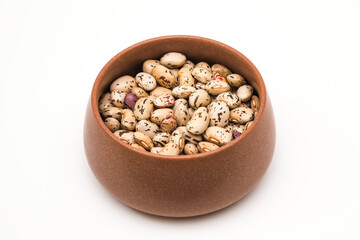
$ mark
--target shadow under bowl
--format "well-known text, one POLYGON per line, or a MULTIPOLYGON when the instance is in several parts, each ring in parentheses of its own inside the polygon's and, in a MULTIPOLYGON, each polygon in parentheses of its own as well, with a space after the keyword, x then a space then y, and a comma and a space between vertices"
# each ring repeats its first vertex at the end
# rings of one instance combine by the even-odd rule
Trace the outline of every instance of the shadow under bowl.
POLYGON ((206 214, 227 207, 242 198, 253 189, 265 173, 271 161, 274 152, 275 142, 275 125, 272 107, 262 77, 256 68, 246 57, 236 50, 222 43, 203 37, 181 36, 167 36, 150 39, 136 44, 124 50, 111 59, 103 68, 97 77, 94 83, 85 118, 84 131, 84 146, 89 165, 97 178, 108 191, 124 204, 141 211, 155 215, 173 217, 186 217, 206 214), (228 67, 232 72, 241 74, 257 91, 260 101, 260 109, 251 127, 238 138, 216 150, 195 155, 166 156, 140 151, 124 143, 118 139, 106 128, 98 109, 98 102, 101 94, 107 91, 112 81, 123 75, 134 75, 140 71, 144 61, 148 59, 158 59, 164 54, 172 51, 184 53, 188 59, 194 62, 204 61, 210 64, 219 63, 228 67))

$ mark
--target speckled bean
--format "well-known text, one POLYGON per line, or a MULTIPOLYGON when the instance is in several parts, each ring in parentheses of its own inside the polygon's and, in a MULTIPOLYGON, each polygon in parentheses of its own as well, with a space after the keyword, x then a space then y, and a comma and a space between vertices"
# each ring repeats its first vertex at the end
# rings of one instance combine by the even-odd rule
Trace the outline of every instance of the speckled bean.
POLYGON ((159 87, 157 87, 152 91, 150 93, 151 96, 157 97, 162 95, 163 94, 167 94, 172 95, 172 90, 167 88, 161 87, 157 86, 159 87))
POLYGON ((152 140, 153 140, 154 145, 158 147, 163 147, 169 142, 170 134, 166 132, 158 132, 160 133, 156 133, 152 140))
POLYGON ((173 115, 174 113, 174 111, 172 109, 168 108, 164 108, 160 109, 157 109, 152 112, 151 114, 150 121, 158 125, 160 125, 164 118, 169 115, 173 115))
POLYGON ((243 124, 247 123, 247 122, 252 120, 254 116, 254 114, 253 110, 247 107, 239 107, 232 110, 231 109, 229 121, 236 123, 243 124))
POLYGON ((142 98, 137 101, 135 106, 134 109, 134 114, 137 120, 144 120, 149 118, 154 107, 152 102, 151 102, 149 98, 142 98))
POLYGON ((209 124, 209 120, 210 120, 207 108, 205 107, 199 107, 194 113, 192 117, 186 125, 187 130, 191 133, 197 135, 199 135, 203 133, 207 128, 209 124))
POLYGON ((220 101, 225 102, 230 109, 235 109, 233 108, 239 107, 239 106, 241 102, 237 95, 233 92, 223 92, 225 93, 221 93, 216 97, 216 101, 220 101))
POLYGON ((184 149, 184 153, 187 155, 193 155, 199 153, 199 151, 195 144, 190 143, 186 143, 188 144, 185 144, 184 149))
POLYGON ((148 97, 149 95, 145 90, 139 87, 134 87, 131 92, 133 94, 139 99, 139 98, 148 97))
POLYGON ((180 53, 176 52, 171 52, 167 53, 161 57, 160 62, 163 66, 165 66, 169 68, 178 68, 184 65, 184 64, 186 60, 186 56, 180 53))
POLYGON ((123 110, 117 107, 110 107, 106 108, 102 113, 102 116, 105 118, 111 117, 119 120, 121 119, 121 110, 123 110))
POLYGON ((104 120, 104 122, 107 128, 112 132, 114 132, 120 129, 120 124, 118 120, 114 118, 110 117, 104 120))
POLYGON ((177 121, 177 125, 180 126, 185 126, 188 121, 189 121, 190 117, 189 115, 187 101, 184 105, 181 101, 174 110, 174 116, 176 117, 177 121))
POLYGON ((115 90, 111 92, 111 101, 112 105, 116 106, 114 107, 124 108, 124 103, 125 97, 127 94, 126 92, 122 92, 119 90, 115 90))
POLYGON ((197 144, 203 140, 203 139, 202 135, 196 135, 191 133, 187 130, 186 126, 181 126, 176 129, 181 129, 184 133, 185 140, 196 145, 197 144))
POLYGON ((220 74, 224 77, 225 77, 230 74, 231 74, 231 72, 228 68, 223 65, 219 64, 214 64, 213 66, 212 64, 211 70, 214 72, 216 72, 220 74))
POLYGON ((160 61, 156 60, 153 60, 149 59, 151 60, 146 60, 143 64, 142 68, 143 72, 145 72, 149 74, 153 73, 152 72, 152 70, 156 65, 160 65, 160 61))
POLYGON ((136 131, 142 132, 144 134, 148 136, 152 139, 155 135, 158 131, 159 133, 159 128, 156 124, 151 122, 147 120, 140 120, 136 125, 136 131))
POLYGON ((226 79, 230 86, 235 87, 239 87, 246 84, 247 83, 245 79, 239 74, 228 74, 230 75, 226 76, 226 79))
POLYGON ((244 85, 238 88, 237 92, 236 93, 239 98, 241 101, 242 102, 246 102, 251 99, 253 92, 253 87, 251 85, 245 84, 247 85, 244 85))
POLYGON ((258 112, 260 107, 260 101, 258 97, 254 95, 251 97, 251 108, 254 112, 258 112))
POLYGON ((232 134, 230 130, 220 127, 212 126, 207 129, 203 135, 203 136, 207 141, 215 144, 220 146, 224 145, 232 140, 232 134))
POLYGON ((135 80, 137 85, 147 91, 150 91, 154 89, 157 85, 157 83, 155 79, 152 75, 145 72, 141 72, 136 75, 135 80))
POLYGON ((196 89, 189 97, 189 103, 192 108, 196 109, 200 107, 206 107, 211 101, 211 99, 209 95, 206 90, 200 89, 196 89))
POLYGON ((145 149, 147 150, 151 150, 154 146, 153 142, 152 141, 149 136, 146 135, 140 132, 135 132, 134 135, 135 143, 139 144, 141 146, 145 149))
POLYGON ((128 75, 124 75, 126 76, 119 77, 118 79, 114 80, 110 86, 110 90, 111 92, 115 90, 120 90, 120 91, 128 93, 131 92, 132 88, 136 87, 135 78, 132 77, 128 75))
POLYGON ((175 130, 177 126, 177 121, 175 116, 171 114, 168 114, 162 121, 160 127, 162 131, 171 133, 171 132, 175 130))
POLYGON ((195 87, 195 80, 189 68, 185 67, 184 67, 179 70, 179 85, 184 86, 188 86, 195 87))
POLYGON ((198 62, 194 67, 194 68, 198 67, 208 69, 206 70, 211 70, 211 68, 209 64, 205 62, 198 62))
POLYGON ((109 92, 105 93, 100 99, 99 104, 98 103, 100 113, 102 113, 106 108, 110 107, 114 107, 112 103, 111 97, 111 93, 109 92))
POLYGON ((136 125, 136 119, 134 114, 132 110, 128 109, 123 109, 121 112, 122 116, 121 121, 121 126, 123 129, 130 130, 134 130, 136 125))
POLYGON ((157 65, 153 68, 152 73, 152 75, 156 80, 159 85, 168 88, 172 88, 174 85, 176 81, 176 78, 174 74, 167 68, 161 65, 157 65))
POLYGON ((212 126, 224 127, 228 124, 230 115, 230 112, 228 107, 225 102, 219 101, 215 101, 208 105, 208 108, 210 120, 209 125, 212 126))
POLYGON ((227 82, 216 80, 211 80, 206 84, 205 89, 206 90, 212 95, 217 95, 225 92, 230 91, 231 87, 230 86, 227 82))
POLYGON ((192 61, 188 60, 186 60, 184 65, 182 66, 188 68, 190 71, 191 72, 195 66, 195 65, 192 61))
POLYGON ((159 152, 163 147, 153 147, 150 152, 153 153, 158 154, 159 152))
POLYGON ((114 131, 114 135, 122 141, 127 144, 130 144, 135 143, 134 134, 134 132, 126 130, 119 130, 115 132, 114 131))
POLYGON ((196 90, 194 87, 188 86, 179 86, 175 87, 172 91, 172 95, 175 97, 180 98, 188 98, 190 95, 191 94, 196 90))
POLYGON ((215 144, 208 142, 203 141, 203 142, 198 143, 197 147, 200 153, 211 151, 216 149, 220 147, 219 146, 215 144))
POLYGON ((192 74, 196 80, 201 81, 199 82, 205 83, 209 82, 212 78, 213 77, 212 74, 211 69, 208 69, 200 67, 195 67, 192 72, 192 74))
POLYGON ((182 152, 184 148, 185 142, 184 132, 181 129, 177 129, 172 132, 172 133, 169 140, 170 143, 175 143, 178 148, 179 148, 180 152, 182 152))
POLYGON ((162 95, 157 97, 153 100, 153 104, 158 108, 165 108, 173 106, 175 102, 175 98, 171 95, 167 94, 162 94, 162 95))

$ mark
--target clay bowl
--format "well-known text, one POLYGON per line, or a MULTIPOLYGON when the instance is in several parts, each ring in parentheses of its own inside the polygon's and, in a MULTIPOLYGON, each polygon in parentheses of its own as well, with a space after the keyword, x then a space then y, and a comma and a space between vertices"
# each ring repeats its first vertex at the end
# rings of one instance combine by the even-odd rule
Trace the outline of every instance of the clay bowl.
POLYGON ((263 176, 269 165, 273 155, 275 143, 275 126, 272 107, 262 77, 256 68, 246 57, 236 50, 222 43, 206 38, 191 36, 165 36, 151 39, 138 43, 124 50, 111 59, 102 69, 95 81, 87 109, 84 128, 84 146, 89 165, 97 178, 110 193, 123 203, 131 207, 144 212, 156 215, 172 217, 186 217, 200 215, 219 210, 232 204, 242 198, 252 190, 263 176), (237 139, 214 151, 190 156, 185 155, 177 156, 166 156, 140 151, 118 140, 105 126, 98 110, 98 102, 101 95, 117 77, 128 74, 133 76, 141 70, 142 63, 148 59, 159 59, 163 54, 172 51, 181 52, 194 62, 205 61, 210 64, 221 63, 234 72, 242 74, 256 90, 261 101, 260 109, 256 118, 250 128, 237 139))

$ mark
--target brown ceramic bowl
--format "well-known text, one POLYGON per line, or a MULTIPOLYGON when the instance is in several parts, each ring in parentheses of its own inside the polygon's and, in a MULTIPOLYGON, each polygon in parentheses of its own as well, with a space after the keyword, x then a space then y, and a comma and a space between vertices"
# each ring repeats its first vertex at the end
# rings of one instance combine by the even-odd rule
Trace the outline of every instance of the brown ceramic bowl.
POLYGON ((184 217, 200 215, 219 210, 236 202, 252 190, 263 176, 269 165, 273 155, 275 143, 275 126, 272 107, 262 77, 256 68, 246 57, 236 50, 222 43, 206 38, 191 36, 166 36, 151 39, 138 43, 124 50, 111 59, 102 69, 95 81, 87 109, 84 128, 84 142, 86 155, 90 166, 96 177, 107 190, 124 204, 141 211, 156 215, 174 217, 184 217), (98 102, 102 93, 108 90, 110 83, 119 76, 129 74, 135 76, 141 69, 142 63, 148 59, 159 59, 163 54, 172 51, 181 52, 194 62, 205 61, 210 64, 221 63, 234 72, 242 74, 256 90, 259 96, 261 104, 258 114, 250 128, 235 140, 213 151, 194 155, 166 156, 140 151, 118 140, 105 126, 98 110, 98 102))

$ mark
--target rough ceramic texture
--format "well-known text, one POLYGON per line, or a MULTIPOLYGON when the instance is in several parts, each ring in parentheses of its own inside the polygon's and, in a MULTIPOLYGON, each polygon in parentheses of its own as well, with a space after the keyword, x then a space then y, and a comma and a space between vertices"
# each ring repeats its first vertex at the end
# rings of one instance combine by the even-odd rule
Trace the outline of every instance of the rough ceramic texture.
POLYGON ((147 213, 164 216, 183 217, 201 215, 221 209, 234 203, 251 191, 263 176, 269 165, 273 155, 275 143, 275 126, 272 107, 261 76, 253 64, 244 56, 236 50, 228 46, 213 40, 191 36, 166 36, 143 41, 128 48, 118 54, 107 63, 99 74, 94 84, 85 119, 84 132, 84 140, 85 150, 90 167, 98 179, 107 190, 123 203, 131 207, 147 213), (113 80, 120 76, 130 74, 134 77, 141 67, 143 62, 148 59, 158 59, 165 53, 173 51, 183 53, 193 62, 205 61, 210 64, 219 63, 225 65, 234 72, 242 74, 245 78, 255 89, 259 95, 261 103, 259 112, 251 127, 235 140, 211 152, 194 155, 168 156, 161 156, 135 149, 119 140, 106 127, 101 118, 98 108, 98 103, 100 96, 113 80))

